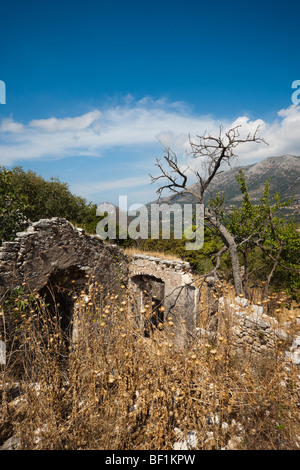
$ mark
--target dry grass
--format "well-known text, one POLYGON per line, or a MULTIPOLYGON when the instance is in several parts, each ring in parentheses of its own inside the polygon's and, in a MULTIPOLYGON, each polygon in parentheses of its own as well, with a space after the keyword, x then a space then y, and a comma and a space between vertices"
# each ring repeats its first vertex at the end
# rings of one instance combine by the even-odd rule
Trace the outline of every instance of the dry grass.
POLYGON ((177 257, 173 254, 159 251, 144 251, 135 247, 128 247, 124 249, 125 254, 130 257, 136 254, 140 254, 145 255, 156 257, 164 259, 179 260, 181 261, 181 258, 177 257))
MULTIPOLYGON (((300 319, 300 305, 296 301, 291 299, 284 291, 278 292, 270 293, 266 300, 262 300, 263 296, 263 282, 260 288, 252 288, 249 297, 249 304, 259 305, 264 307, 264 312, 277 320, 279 326, 285 329, 300 319)), ((231 303, 235 303, 236 294, 233 286, 225 281, 220 281, 216 283, 215 295, 214 293, 213 296, 216 300, 222 296, 226 297, 231 303)), ((196 286, 200 289, 201 293, 200 308, 202 323, 200 326, 204 327, 209 311, 210 300, 206 297, 206 285, 201 279, 196 282, 196 286)), ((248 309, 250 314, 252 309, 248 309)))
POLYGON ((183 440, 188 432, 194 432, 196 449, 299 449, 299 390, 297 384, 297 370, 287 369, 279 351, 272 358, 260 360, 250 356, 236 357, 229 342, 219 336, 214 344, 207 338, 196 339, 189 349, 177 349, 172 342, 173 323, 167 322, 163 331, 158 331, 150 338, 145 338, 137 328, 134 310, 128 308, 132 303, 131 293, 125 289, 123 298, 111 294, 103 298, 99 286, 93 286, 89 300, 82 293, 77 300, 77 316, 78 336, 76 342, 70 342, 61 327, 59 315, 50 314, 42 299, 36 299, 35 304, 30 306, 31 312, 18 312, 14 343, 18 347, 9 358, 8 364, 1 372, 1 394, 0 443, 12 435, 18 436, 21 449, 118 449, 128 450, 149 449, 163 450, 172 449, 181 431, 183 440), (15 377, 16 363, 22 373, 15 377), (18 397, 14 399, 13 390, 18 392, 18 397))

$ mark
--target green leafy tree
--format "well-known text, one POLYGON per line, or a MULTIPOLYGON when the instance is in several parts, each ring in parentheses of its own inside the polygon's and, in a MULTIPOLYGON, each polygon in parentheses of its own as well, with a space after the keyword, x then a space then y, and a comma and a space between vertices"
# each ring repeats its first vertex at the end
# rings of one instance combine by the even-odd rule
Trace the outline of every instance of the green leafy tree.
POLYGON ((26 195, 22 194, 18 185, 16 185, 13 179, 13 173, 0 166, 0 244, 4 241, 13 239, 16 233, 17 232, 22 230, 26 225, 27 221, 26 216, 26 212, 28 205, 26 195))
POLYGON ((269 181, 266 181, 263 195, 258 204, 252 204, 243 173, 241 169, 236 177, 243 195, 243 200, 241 208, 235 208, 226 214, 225 218, 227 227, 234 236, 240 255, 241 253, 244 272, 243 280, 246 296, 249 289, 250 277, 265 281, 264 298, 267 297, 273 278, 278 277, 278 272, 282 269, 290 275, 285 274, 286 282, 288 278, 294 282, 288 282, 285 287, 295 292, 300 284, 299 271, 300 236, 293 221, 287 221, 277 215, 282 208, 289 205, 291 201, 281 202, 279 193, 275 195, 273 203, 271 203, 269 195, 269 181))
POLYGON ((0 169, 2 224, 1 224, 3 235, 2 239, 8 239, 12 238, 17 230, 24 226, 24 221, 36 221, 42 218, 60 217, 65 218, 78 226, 80 226, 91 233, 95 233, 96 227, 98 221, 96 215, 96 205, 88 202, 84 198, 72 194, 67 184, 62 182, 57 178, 51 178, 48 182, 31 170, 25 172, 22 167, 14 167, 11 171, 4 168, 0 169))

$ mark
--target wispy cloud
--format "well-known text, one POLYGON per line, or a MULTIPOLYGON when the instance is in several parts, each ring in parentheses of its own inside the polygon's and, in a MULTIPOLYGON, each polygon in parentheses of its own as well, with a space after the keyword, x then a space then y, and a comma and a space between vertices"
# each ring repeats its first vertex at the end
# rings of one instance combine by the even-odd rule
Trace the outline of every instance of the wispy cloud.
POLYGON ((221 124, 225 129, 235 125, 241 125, 243 132, 253 131, 257 125, 261 124, 261 134, 270 145, 248 145, 240 148, 239 153, 241 162, 257 161, 271 155, 279 155, 287 153, 300 154, 300 106, 294 105, 279 111, 276 118, 271 123, 260 119, 252 120, 245 116, 240 116, 233 122, 220 119, 216 117, 197 115, 181 103, 169 103, 165 100, 156 101, 149 98, 137 101, 129 97, 122 105, 114 106, 100 110, 96 109, 80 116, 60 118, 53 117, 48 119, 33 119, 25 125, 10 118, 4 118, 0 124, 0 164, 10 164, 19 163, 25 160, 61 159, 70 156, 83 156, 104 157, 107 149, 130 146, 138 146, 146 148, 161 141, 164 145, 169 146, 182 156, 189 149, 189 133, 193 139, 196 135, 206 132, 218 132, 221 124))
POLYGON ((119 196, 127 196, 129 205, 136 203, 138 204, 148 202, 156 198, 155 189, 151 184, 149 176, 145 175, 146 176, 141 176, 115 179, 110 181, 92 181, 88 183, 79 183, 71 184, 70 190, 75 194, 79 194, 90 200, 92 199, 98 203, 103 202, 113 202, 118 205, 119 201, 119 196))
POLYGON ((120 191, 134 188, 149 184, 149 178, 146 176, 139 176, 135 177, 132 177, 117 179, 109 181, 92 181, 86 184, 78 183, 80 184, 73 185, 72 189, 79 194, 85 194, 87 197, 96 193, 105 192, 117 189, 120 193, 120 191))
POLYGON ((101 111, 95 110, 95 111, 87 113, 81 116, 73 118, 66 118, 58 119, 54 117, 47 119, 31 120, 28 126, 32 128, 37 128, 42 130, 46 132, 57 132, 72 131, 76 132, 78 131, 82 131, 90 127, 93 122, 100 119, 101 115, 101 111))

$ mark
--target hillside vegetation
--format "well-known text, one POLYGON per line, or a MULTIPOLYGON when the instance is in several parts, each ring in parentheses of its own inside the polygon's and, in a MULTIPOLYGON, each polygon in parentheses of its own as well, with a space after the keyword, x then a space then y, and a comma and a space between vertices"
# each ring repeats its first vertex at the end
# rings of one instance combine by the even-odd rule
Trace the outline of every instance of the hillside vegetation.
POLYGON ((62 182, 57 178, 52 178, 48 181, 30 170, 24 171, 22 167, 15 167, 10 170, 0 166, 0 242, 6 240, 12 239, 17 231, 21 231, 26 226, 28 221, 37 221, 43 218, 60 217, 65 218, 75 224, 80 226, 95 234, 96 223, 96 205, 86 201, 84 198, 72 194, 67 184, 62 182))

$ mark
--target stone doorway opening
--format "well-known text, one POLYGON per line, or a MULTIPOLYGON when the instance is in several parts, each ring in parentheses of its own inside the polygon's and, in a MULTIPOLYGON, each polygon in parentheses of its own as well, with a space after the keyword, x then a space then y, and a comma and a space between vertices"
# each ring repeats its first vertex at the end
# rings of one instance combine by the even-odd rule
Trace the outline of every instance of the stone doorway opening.
POLYGON ((139 323, 143 331, 144 337, 150 337, 151 333, 155 329, 163 330, 165 319, 164 312, 165 284, 161 279, 151 275, 142 274, 144 275, 136 275, 131 278, 133 289, 135 295, 136 305, 139 315, 139 323))
POLYGON ((74 312, 74 296, 79 294, 86 286, 86 272, 75 265, 64 270, 57 270, 50 275, 47 283, 39 292, 40 296, 44 299, 48 311, 51 318, 56 320, 68 344, 72 336, 74 312))

